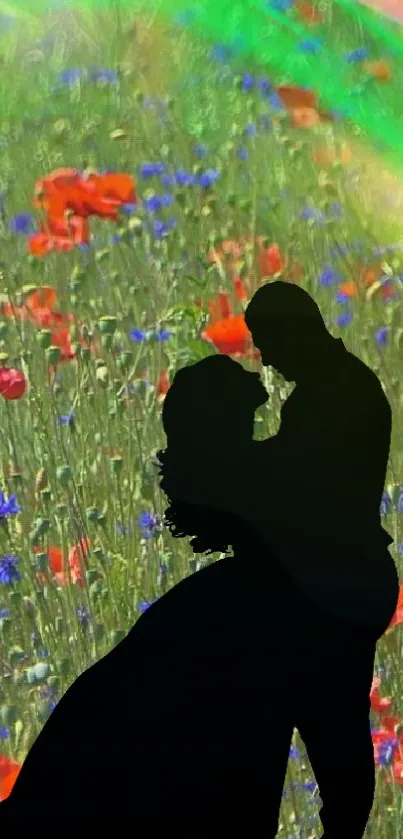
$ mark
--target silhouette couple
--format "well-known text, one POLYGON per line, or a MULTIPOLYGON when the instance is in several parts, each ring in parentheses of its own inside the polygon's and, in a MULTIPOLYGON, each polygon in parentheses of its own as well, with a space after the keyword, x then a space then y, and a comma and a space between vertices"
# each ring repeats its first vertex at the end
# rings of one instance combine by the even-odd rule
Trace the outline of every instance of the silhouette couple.
POLYGON ((300 730, 323 801, 320 813, 325 839, 361 839, 374 801, 375 768, 369 714, 376 643, 391 621, 398 599, 398 576, 388 548, 393 539, 381 528, 380 507, 390 447, 391 411, 377 376, 328 332, 315 301, 299 287, 280 281, 261 286, 250 302, 244 318, 263 360, 296 386, 282 407, 279 433, 260 443, 253 439, 255 410, 269 401, 259 376, 224 355, 213 356, 178 371, 163 404, 163 423, 168 446, 158 454, 162 488, 170 501, 164 519, 174 537, 189 538, 194 553, 233 553, 181 581, 145 611, 123 641, 76 680, 57 705, 28 754, 10 797, 0 805, 0 826, 78 824, 129 825, 152 832, 184 835, 235 834, 275 836, 293 728, 300 730), (348 702, 340 701, 340 681, 348 692, 348 702))

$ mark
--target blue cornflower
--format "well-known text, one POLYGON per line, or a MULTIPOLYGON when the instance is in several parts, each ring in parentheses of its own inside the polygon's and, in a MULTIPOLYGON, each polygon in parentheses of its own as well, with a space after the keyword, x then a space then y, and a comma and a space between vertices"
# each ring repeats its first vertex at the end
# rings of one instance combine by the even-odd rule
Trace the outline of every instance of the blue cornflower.
POLYGON ((303 789, 311 793, 314 793, 317 788, 317 784, 313 779, 312 781, 308 781, 303 783, 303 789))
POLYGON ((251 137, 256 136, 257 132, 257 128, 255 124, 253 123, 248 123, 248 124, 245 129, 245 131, 246 135, 251 137))
POLYGON ((300 753, 298 749, 296 747, 292 746, 291 746, 289 754, 289 758, 292 759, 296 760, 297 759, 300 757, 300 753))
POLYGON ((209 169, 204 172, 199 176, 198 181, 198 185, 204 188, 208 188, 220 178, 220 171, 217 169, 209 169))
POLYGON ((355 63, 363 60, 367 58, 369 54, 368 48, 363 48, 357 49, 353 51, 346 53, 344 57, 349 63, 355 63))
POLYGON ((395 751, 398 745, 398 739, 392 736, 384 740, 378 744, 377 753, 377 762, 379 766, 386 767, 390 766, 392 762, 395 751))
POLYGON ((334 269, 329 265, 325 265, 323 270, 318 279, 320 285, 325 287, 329 287, 341 282, 341 276, 339 272, 334 269))
POLYGON ((10 614, 9 609, 5 608, 1 608, 3 609, 0 609, 0 620, 2 620, 9 617, 10 614))
POLYGON ((212 49, 210 54, 212 59, 220 63, 224 63, 228 62, 232 54, 232 50, 227 46, 220 44, 216 44, 212 49))
POLYGON ((63 426, 73 427, 75 423, 75 417, 73 413, 70 413, 66 415, 61 415, 59 418, 59 424, 63 426))
POLYGON ((108 82, 110 83, 118 81, 118 74, 113 70, 101 69, 93 68, 90 72, 90 77, 91 81, 97 82, 102 81, 108 82))
POLYGON ((165 172, 165 168, 164 163, 158 162, 156 163, 146 163, 141 165, 140 169, 140 173, 141 177, 145 178, 150 177, 154 175, 161 175, 165 172))
POLYGON ((150 198, 143 201, 143 205, 148 212, 154 213, 160 211, 163 207, 170 206, 174 202, 174 198, 172 194, 168 193, 160 196, 156 194, 150 198))
POLYGON ((312 53, 316 54, 323 46, 321 39, 309 39, 301 42, 300 45, 300 49, 305 52, 312 53))
POLYGON ((397 547, 398 552, 400 555, 403 554, 403 543, 399 543, 397 547))
POLYGON ((133 213, 137 206, 137 204, 129 203, 124 203, 119 208, 122 213, 123 214, 127 216, 131 215, 133 213))
POLYGON ((333 202, 329 205, 329 209, 331 216, 330 214, 328 218, 340 218, 343 214, 343 209, 340 203, 338 202, 333 202))
POLYGON ((170 174, 163 174, 161 177, 161 184, 166 187, 170 187, 175 185, 175 179, 174 175, 170 174))
POLYGON ((49 651, 46 649, 41 649, 39 652, 39 656, 42 658, 48 658, 49 656, 49 651))
POLYGON ((8 501, 5 498, 4 492, 0 491, 0 519, 4 518, 10 515, 15 515, 23 509, 17 503, 15 494, 10 495, 8 501))
POLYGON ((77 613, 77 617, 81 625, 85 628, 88 626, 89 616, 89 614, 85 607, 81 605, 80 604, 77 608, 76 613, 77 613))
POLYGON ((243 91, 245 92, 249 91, 253 89, 255 85, 255 77, 248 73, 244 73, 241 80, 241 86, 243 91))
POLYGON ((284 12, 291 8, 294 4, 294 0, 272 0, 268 5, 275 10, 280 12, 284 12))
POLYGON ((194 145, 193 150, 195 155, 200 158, 201 157, 205 157, 207 153, 207 149, 205 145, 201 143, 198 143, 194 145))
POLYGON ((171 336, 172 333, 170 331, 162 329, 163 330, 156 331, 153 336, 156 341, 163 342, 168 341, 171 336))
POLYGON ((271 107, 275 110, 284 110, 284 106, 282 101, 279 95, 275 92, 273 93, 272 93, 267 96, 267 100, 271 107))
POLYGON ((377 342, 381 347, 385 347, 387 343, 388 339, 388 328, 386 327, 381 327, 381 328, 377 330, 375 334, 375 338, 377 342))
POLYGON ((29 235, 33 231, 35 227, 33 217, 29 214, 23 213, 18 215, 11 219, 9 223, 9 227, 10 231, 16 234, 29 235))
POLYGON ((351 323, 353 319, 353 315, 351 311, 347 311, 345 312, 344 312, 336 318, 336 322, 339 327, 342 328, 347 326, 351 323))
POLYGON ((10 585, 21 580, 21 575, 16 566, 17 566, 20 561, 18 557, 11 555, 3 555, 0 559, 0 584, 5 585, 10 585))
POLYGON ((72 85, 80 81, 84 80, 85 76, 85 70, 78 68, 73 68, 69 69, 66 69, 61 72, 58 77, 58 80, 61 85, 65 85, 67 86, 72 85))
POLYGON ((154 516, 150 513, 144 511, 140 516, 138 520, 138 525, 141 532, 142 538, 147 540, 152 538, 154 535, 158 535, 162 531, 162 527, 161 522, 158 516, 154 516))
POLYGON ((306 220, 311 219, 318 223, 322 222, 324 220, 324 216, 322 211, 311 207, 306 207, 301 211, 300 216, 301 220, 306 220))
POLYGON ((130 332, 130 336, 131 340, 137 343, 140 343, 146 340, 146 333, 142 330, 135 328, 130 332))
POLYGON ((170 230, 176 227, 176 220, 171 218, 168 222, 163 222, 159 220, 155 220, 153 225, 153 229, 154 233, 157 238, 161 238, 167 234, 170 230))
POLYGON ((336 302, 342 305, 348 304, 350 299, 345 293, 339 290, 336 293, 335 298, 336 302))
POLYGON ((382 495, 380 506, 380 515, 382 516, 386 516, 391 510, 392 505, 392 501, 387 491, 384 491, 382 495))
POLYGON ((402 513, 403 511, 403 487, 399 487, 399 493, 396 504, 396 508, 397 512, 402 513))
POLYGON ((9 729, 5 726, 0 726, 0 738, 4 740, 8 739, 10 734, 10 733, 9 729))
POLYGON ((249 157, 249 153, 247 148, 243 147, 239 147, 237 151, 237 155, 240 160, 244 160, 248 158, 249 157))
POLYGON ((178 169, 174 174, 175 181, 177 186, 181 187, 185 186, 194 185, 196 181, 195 176, 191 174, 186 172, 182 169, 178 169))
POLYGON ((265 77, 259 77, 258 80, 258 86, 261 93, 266 94, 273 92, 273 85, 270 81, 270 80, 265 77))
POLYGON ((151 600, 153 601, 144 601, 139 603, 137 607, 138 609, 138 611, 143 612, 147 610, 156 600, 151 600))

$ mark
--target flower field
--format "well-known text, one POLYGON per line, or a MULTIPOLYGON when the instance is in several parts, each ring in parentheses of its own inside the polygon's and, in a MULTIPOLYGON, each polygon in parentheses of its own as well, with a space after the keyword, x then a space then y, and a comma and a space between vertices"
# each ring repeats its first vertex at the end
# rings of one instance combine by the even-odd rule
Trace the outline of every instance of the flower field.
MULTIPOLYGON (((323 107, 315 94, 246 61, 227 47, 196 40, 181 19, 171 24, 152 15, 132 18, 105 10, 81 15, 63 6, 29 22, 9 12, 0 15, 1 71, 0 154, 0 800, 8 797, 25 755, 61 696, 77 676, 120 641, 145 609, 179 580, 201 567, 185 541, 174 540, 163 525, 164 498, 158 486, 154 455, 164 444, 160 409, 176 369, 216 351, 230 354, 250 369, 262 370, 242 313, 258 285, 274 278, 303 285, 318 301, 330 331, 377 372, 393 409, 393 433, 390 465, 381 508, 384 526, 395 539, 391 549, 403 580, 403 382, 403 232, 402 227, 403 179, 387 165, 363 133, 323 107)), ((371 697, 374 747, 378 770, 376 801, 367 835, 379 839, 396 839, 403 814, 403 759, 402 600, 386 636, 380 641, 371 697)), ((279 836, 312 839, 319 831, 317 789, 302 742, 296 734, 290 757, 279 836)), ((272 399, 256 415, 256 437, 275 433, 288 387, 272 370, 261 372, 272 399)), ((349 33, 350 57, 359 76, 363 63, 376 84, 386 85, 396 70, 389 55, 367 55, 349 33)), ((314 29, 329 4, 295 3, 302 20, 314 29)), ((349 688, 341 673, 334 674, 341 704, 349 702, 349 688)), ((354 731, 346 731, 346 744, 328 742, 332 748, 354 749, 354 731)))

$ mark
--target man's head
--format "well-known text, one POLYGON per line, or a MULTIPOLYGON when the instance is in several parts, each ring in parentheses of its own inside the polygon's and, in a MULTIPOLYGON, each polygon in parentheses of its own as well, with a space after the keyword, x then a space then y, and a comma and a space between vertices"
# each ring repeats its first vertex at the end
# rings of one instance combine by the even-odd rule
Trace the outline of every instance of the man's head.
POLYGON ((272 366, 289 381, 297 381, 317 359, 329 336, 318 306, 310 295, 298 286, 282 281, 276 281, 262 286, 254 295, 245 312, 246 324, 252 335, 254 344, 261 353, 263 366, 272 366))

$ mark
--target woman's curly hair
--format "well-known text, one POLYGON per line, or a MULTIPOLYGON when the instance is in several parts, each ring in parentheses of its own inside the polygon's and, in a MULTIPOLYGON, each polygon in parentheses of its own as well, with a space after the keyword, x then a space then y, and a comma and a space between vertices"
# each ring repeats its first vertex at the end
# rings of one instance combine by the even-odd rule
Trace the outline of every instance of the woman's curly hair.
MULTIPOLYGON (((229 553, 237 530, 237 518, 229 513, 220 512, 206 506, 191 504, 184 502, 169 499, 169 505, 164 512, 163 522, 174 538, 187 538, 191 537, 190 544, 195 554, 229 553)), ((157 452, 157 459, 160 465, 160 474, 164 476, 165 450, 157 452)))

